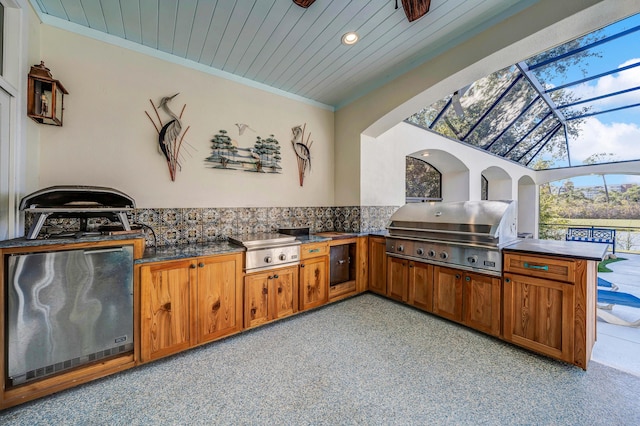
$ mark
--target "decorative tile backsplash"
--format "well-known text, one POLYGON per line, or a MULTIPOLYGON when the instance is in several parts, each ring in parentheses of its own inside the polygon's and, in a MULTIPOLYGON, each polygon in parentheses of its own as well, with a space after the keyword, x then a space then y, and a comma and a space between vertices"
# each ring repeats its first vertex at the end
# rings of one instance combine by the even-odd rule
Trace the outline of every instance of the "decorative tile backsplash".
MULTIPOLYGON (((227 236, 261 232, 276 232, 279 228, 292 227, 309 227, 311 232, 335 231, 340 232, 370 232, 384 230, 388 224, 390 216, 397 210, 398 206, 349 206, 347 207, 263 207, 229 208, 152 208, 136 209, 128 215, 131 224, 142 224, 147 230, 145 234, 147 246, 163 246, 180 244, 209 242, 219 240, 225 240, 227 236), (147 229, 153 229, 153 233, 147 229)), ((43 229, 51 233, 66 231, 76 231, 80 229, 80 221, 74 218, 69 219, 48 219, 43 229)), ((110 222, 106 219, 89 219, 87 227, 91 230, 110 222)), ((33 221, 33 215, 27 214, 25 218, 26 231, 33 221)))

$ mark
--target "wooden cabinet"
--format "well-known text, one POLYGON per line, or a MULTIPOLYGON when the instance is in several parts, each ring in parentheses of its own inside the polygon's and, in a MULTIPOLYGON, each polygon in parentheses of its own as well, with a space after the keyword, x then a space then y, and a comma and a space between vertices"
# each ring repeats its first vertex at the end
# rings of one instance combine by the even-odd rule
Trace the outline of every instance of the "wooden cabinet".
POLYGON ((143 264, 139 266, 141 297, 141 340, 140 344, 141 360, 145 362, 184 350, 192 346, 210 341, 241 330, 242 326, 242 289, 239 282, 241 276, 242 254, 218 255, 217 256, 193 258, 184 260, 143 264))
POLYGON ((288 316, 298 311, 298 266, 293 266, 252 274, 245 276, 244 323, 247 328, 256 326, 270 321, 288 316))
POLYGON ((435 266, 434 271, 433 290, 433 312, 441 316, 464 324, 470 327, 499 337, 501 329, 501 305, 500 301, 501 293, 501 278, 450 268, 435 266))
POLYGON ((595 317, 597 262, 575 259, 566 259, 524 254, 504 253, 504 338, 511 342, 549 356, 572 363, 586 369, 595 339, 595 317))
POLYGON ((419 262, 409 262, 409 269, 408 303, 415 307, 429 312, 433 312, 433 265, 419 262))
POLYGON ((390 298, 403 302, 407 302, 408 298, 409 274, 409 260, 393 257, 388 257, 387 266, 387 291, 386 295, 390 298))
POLYGON ((422 262, 416 262, 394 257, 388 257, 387 266, 387 296, 391 298, 430 312, 433 310, 433 266, 422 262))
POLYGON ((197 295, 197 323, 196 336, 198 344, 214 340, 242 329, 242 294, 240 285, 241 281, 241 256, 232 256, 225 258, 221 256, 198 258, 197 272, 198 276, 197 295))
POLYGON ((368 243, 368 289, 373 292, 384 295, 387 293, 387 274, 386 270, 387 266, 386 241, 384 237, 370 236, 368 243))
POLYGON ((463 323, 468 326, 475 329, 495 336, 499 336, 501 332, 501 282, 500 278, 468 272, 463 273, 463 323))
POLYGON ((192 315, 191 311, 192 287, 192 282, 196 280, 194 275, 195 263, 191 260, 178 261, 143 265, 140 269, 141 283, 141 357, 143 362, 158 358, 187 349, 192 345, 192 340, 190 322, 192 315))
POLYGON ((327 241, 321 243, 303 244, 301 247, 301 262, 299 266, 299 307, 301 311, 326 304, 328 302, 329 280, 329 246, 327 241))
POLYGON ((462 272, 459 270, 438 266, 434 266, 433 291, 433 312, 438 315, 454 321, 462 322, 462 300, 463 296, 462 291, 463 287, 462 272))

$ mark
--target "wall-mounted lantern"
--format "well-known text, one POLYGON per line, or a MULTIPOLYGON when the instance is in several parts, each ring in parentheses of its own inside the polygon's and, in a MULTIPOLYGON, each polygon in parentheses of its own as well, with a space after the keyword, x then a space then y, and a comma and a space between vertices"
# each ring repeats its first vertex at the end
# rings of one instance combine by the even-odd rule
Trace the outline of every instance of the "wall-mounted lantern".
POLYGON ((37 65, 32 66, 28 76, 27 111, 28 116, 39 123, 59 126, 63 126, 64 95, 68 93, 60 81, 53 79, 52 75, 49 69, 45 67, 44 62, 37 65))

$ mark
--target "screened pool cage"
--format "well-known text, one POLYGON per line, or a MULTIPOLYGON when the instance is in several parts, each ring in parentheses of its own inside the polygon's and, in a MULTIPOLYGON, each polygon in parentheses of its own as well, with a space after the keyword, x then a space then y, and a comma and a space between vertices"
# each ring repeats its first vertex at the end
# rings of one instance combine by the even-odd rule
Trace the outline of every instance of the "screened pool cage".
POLYGON ((459 89, 406 119, 407 122, 454 140, 477 147, 493 154, 536 170, 635 160, 640 158, 639 140, 630 136, 633 129, 640 133, 640 50, 631 47, 640 45, 640 15, 635 15, 582 37, 571 41, 500 70, 459 89))

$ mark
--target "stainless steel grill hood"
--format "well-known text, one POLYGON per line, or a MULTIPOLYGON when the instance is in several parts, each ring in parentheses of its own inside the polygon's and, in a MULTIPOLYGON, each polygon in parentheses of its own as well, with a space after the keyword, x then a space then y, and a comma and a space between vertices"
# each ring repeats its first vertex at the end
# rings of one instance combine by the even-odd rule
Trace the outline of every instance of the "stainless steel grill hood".
POLYGON ((517 240, 517 228, 516 203, 512 201, 464 201, 462 202, 428 203, 409 203, 397 210, 390 218, 391 223, 388 229, 391 236, 422 240, 455 242, 482 245, 494 247, 502 247, 517 240))

